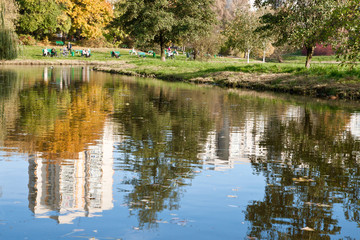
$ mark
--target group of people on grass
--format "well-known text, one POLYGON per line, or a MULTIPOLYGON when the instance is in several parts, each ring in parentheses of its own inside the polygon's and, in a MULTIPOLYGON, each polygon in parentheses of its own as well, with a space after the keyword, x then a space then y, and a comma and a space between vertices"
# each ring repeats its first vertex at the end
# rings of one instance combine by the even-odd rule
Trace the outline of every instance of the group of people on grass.
MULTIPOLYGON (((71 42, 67 42, 69 43, 63 47, 64 48, 60 50, 60 53, 64 56, 68 56, 70 52, 71 53, 73 52, 72 47, 72 46, 71 42)), ((43 56, 50 56, 52 57, 57 56, 57 52, 55 48, 53 48, 49 51, 47 48, 43 50, 43 56)), ((90 57, 91 55, 91 50, 89 49, 85 49, 81 50, 76 50, 81 53, 81 56, 90 57)))

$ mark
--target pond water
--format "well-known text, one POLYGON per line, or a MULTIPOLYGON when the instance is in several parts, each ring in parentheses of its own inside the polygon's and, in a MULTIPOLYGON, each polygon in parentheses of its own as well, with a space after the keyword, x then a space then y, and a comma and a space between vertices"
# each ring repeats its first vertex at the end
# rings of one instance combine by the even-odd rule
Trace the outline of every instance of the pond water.
POLYGON ((0 68, 0 239, 252 239, 360 239, 360 106, 355 103, 343 103, 237 90, 227 90, 214 87, 164 82, 152 79, 139 79, 96 72, 87 67, 38 67, 11 66, 0 68))

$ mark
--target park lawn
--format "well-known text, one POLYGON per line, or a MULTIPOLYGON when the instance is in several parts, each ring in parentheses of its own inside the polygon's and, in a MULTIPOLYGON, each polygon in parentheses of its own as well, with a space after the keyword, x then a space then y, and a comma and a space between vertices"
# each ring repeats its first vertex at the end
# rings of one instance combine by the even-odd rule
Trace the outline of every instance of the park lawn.
MULTIPOLYGON (((154 58, 150 54, 145 58, 141 58, 135 55, 129 55, 129 49, 103 48, 97 48, 91 49, 92 55, 89 59, 76 54, 74 57, 70 56, 48 57, 43 57, 42 52, 43 46, 23 46, 21 50, 18 60, 42 60, 51 61, 55 60, 110 61, 119 60, 119 66, 113 65, 114 68, 119 67, 124 61, 134 67, 128 70, 142 75, 153 76, 164 79, 183 80, 188 80, 209 75, 219 72, 237 72, 261 74, 290 74, 296 76, 305 76, 321 83, 331 82, 348 83, 358 83, 360 79, 360 66, 351 67, 347 66, 341 66, 335 62, 336 58, 333 56, 315 56, 312 61, 312 65, 310 69, 305 69, 305 56, 289 55, 284 57, 284 63, 276 63, 270 62, 264 64, 257 60, 252 60, 248 65, 245 59, 240 58, 222 57, 213 57, 205 61, 199 61, 187 60, 185 55, 181 54, 172 59, 168 59, 164 62, 160 60, 159 54, 154 58), (119 51, 121 55, 120 59, 111 58, 110 51, 119 51)), ((74 46, 73 50, 88 49, 74 46)), ((62 47, 56 47, 58 52, 62 47)))

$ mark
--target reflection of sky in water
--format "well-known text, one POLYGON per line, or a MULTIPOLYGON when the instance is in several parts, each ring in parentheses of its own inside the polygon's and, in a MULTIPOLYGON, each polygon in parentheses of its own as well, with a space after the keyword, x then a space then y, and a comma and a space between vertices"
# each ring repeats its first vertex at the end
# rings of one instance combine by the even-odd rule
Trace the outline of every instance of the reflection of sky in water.
MULTIPOLYGON (((96 74, 97 82, 112 75, 91 72, 83 67, 78 71, 68 68, 56 69, 54 76, 48 68, 40 74, 59 92, 73 91, 74 78, 78 78, 82 84, 76 83, 76 95, 69 94, 59 100, 74 98, 80 110, 74 109, 71 101, 61 101, 60 111, 48 116, 60 115, 60 121, 55 116, 56 127, 42 126, 30 134, 12 124, 7 125, 7 132, 2 129, 0 159, 0 239, 68 239, 72 237, 118 239, 243 239, 260 229, 260 236, 266 235, 266 225, 271 224, 268 230, 284 232, 290 228, 306 237, 299 229, 312 222, 309 214, 316 214, 328 221, 335 220, 328 225, 342 228, 334 231, 335 236, 356 236, 360 234, 355 220, 360 205, 350 198, 346 206, 350 215, 354 215, 351 222, 344 217, 344 195, 348 193, 358 194, 359 173, 355 161, 352 174, 347 162, 353 159, 342 158, 349 150, 358 150, 358 143, 345 134, 347 129, 357 140, 360 135, 359 115, 340 112, 305 110, 300 106, 269 101, 249 95, 239 98, 226 96, 222 90, 205 92, 210 95, 196 93, 199 89, 180 89, 159 91, 151 86, 136 85, 134 79, 112 97, 123 96, 109 104, 102 88, 92 85, 91 74, 96 74), (154 120, 159 131, 147 128, 147 118, 154 120), (175 133, 199 146, 183 145, 175 133), (115 115, 104 117, 111 108, 117 109, 115 115), (194 134, 206 128, 206 136, 194 134), (302 145, 304 137, 308 138, 310 146, 302 145), (336 185, 341 180, 348 191, 336 185), (187 110, 177 112, 176 104, 187 110), (340 143, 343 149, 331 151, 340 143), (46 128, 51 129, 40 135, 35 135, 46 128), (344 165, 330 164, 339 160, 344 165), (188 99, 182 103, 178 96, 188 99), (303 151, 292 150, 303 146, 303 151), (156 111, 162 116, 156 119, 156 111), (331 169, 321 171, 317 168, 331 169), (25 145, 31 140, 31 146, 25 145), (96 92, 100 97, 93 97, 96 92)), ((51 122, 30 114, 24 120, 26 128, 37 121, 43 124, 51 122)), ((15 120, 18 115, 8 107, 5 112, 15 120)), ((22 94, 30 99, 33 92, 22 94)), ((118 88, 108 85, 112 92, 118 88)), ((30 107, 23 103, 23 109, 30 107)), ((19 104, 15 98, 11 102, 19 104)))

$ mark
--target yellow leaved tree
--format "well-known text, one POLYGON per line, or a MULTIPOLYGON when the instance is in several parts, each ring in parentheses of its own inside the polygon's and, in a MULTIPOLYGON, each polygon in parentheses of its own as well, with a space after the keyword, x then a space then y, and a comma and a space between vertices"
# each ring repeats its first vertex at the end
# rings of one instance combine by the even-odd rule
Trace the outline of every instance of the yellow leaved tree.
POLYGON ((81 37, 88 39, 93 39, 102 36, 105 27, 113 18, 113 11, 112 4, 105 0, 57 0, 57 2, 63 6, 67 15, 71 18, 71 33, 75 34, 75 33, 81 37))

